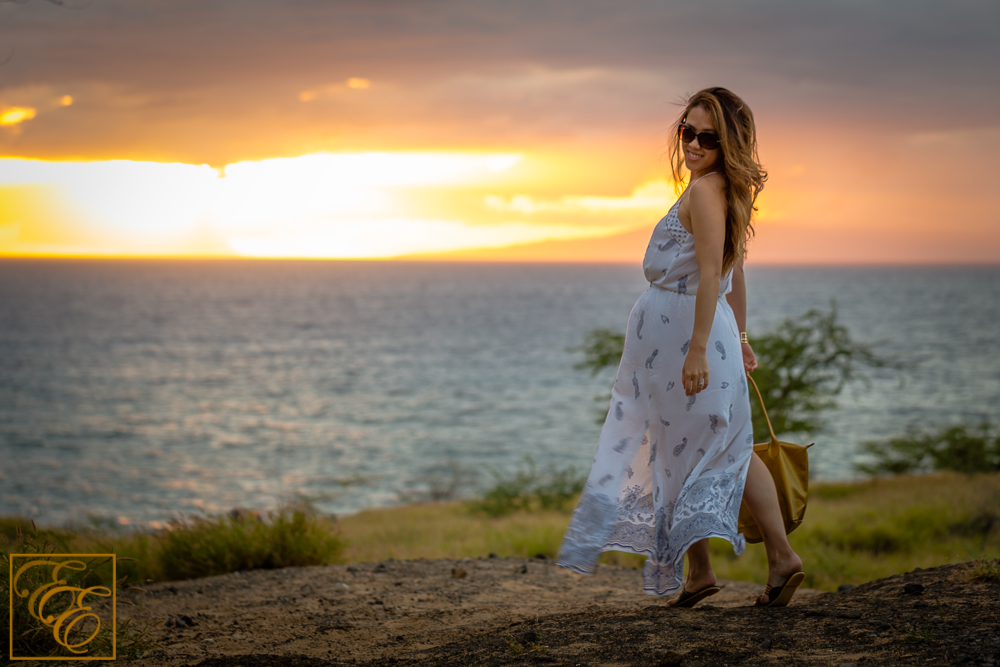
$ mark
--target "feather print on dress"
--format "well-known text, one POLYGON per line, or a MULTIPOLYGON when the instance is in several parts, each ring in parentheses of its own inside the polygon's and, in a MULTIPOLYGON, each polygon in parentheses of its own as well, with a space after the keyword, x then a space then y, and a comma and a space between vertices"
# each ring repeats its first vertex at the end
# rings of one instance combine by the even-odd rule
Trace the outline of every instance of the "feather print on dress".
POLYGON ((751 432, 749 401, 743 376, 741 355, 734 353, 733 331, 737 329, 734 313, 724 297, 732 288, 732 272, 727 273, 720 282, 714 322, 708 336, 710 390, 682 399, 670 392, 681 382, 685 355, 690 353, 696 300, 691 298, 700 290, 694 235, 681 230, 676 203, 654 229, 643 263, 643 273, 650 285, 637 299, 626 325, 628 333, 610 406, 613 418, 605 420, 593 467, 566 532, 557 563, 585 574, 593 574, 602 551, 617 550, 648 556, 642 575, 644 592, 661 596, 682 589, 683 555, 690 545, 709 536, 728 540, 739 555, 746 544, 738 530, 737 517, 752 446, 743 443, 751 432), (646 326, 645 317, 659 318, 663 326, 646 326), (714 432, 708 414, 717 415, 714 432), (634 384, 628 383, 628 371, 633 371, 634 384), (647 420, 655 426, 643 428, 647 420))
POLYGON ((673 449, 673 456, 680 456, 684 450, 686 446, 688 441, 687 437, 683 437, 682 442, 673 449))

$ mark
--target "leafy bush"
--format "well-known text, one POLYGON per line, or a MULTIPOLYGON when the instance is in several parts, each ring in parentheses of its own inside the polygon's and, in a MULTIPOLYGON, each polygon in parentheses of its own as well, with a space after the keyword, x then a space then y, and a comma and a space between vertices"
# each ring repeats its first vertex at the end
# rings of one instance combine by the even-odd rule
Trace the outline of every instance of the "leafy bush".
POLYGON ((623 352, 625 340, 625 334, 615 330, 604 328, 597 328, 584 335, 584 339, 581 345, 570 349, 570 351, 582 351, 585 356, 584 361, 578 363, 574 367, 581 370, 590 369, 592 377, 607 367, 616 367, 619 363, 623 352))
MULTIPOLYGON (((750 338, 759 365, 753 376, 763 397, 776 434, 793 433, 816 434, 823 429, 822 412, 836 405, 835 400, 849 381, 856 379, 867 380, 861 369, 889 367, 900 369, 905 366, 898 361, 877 356, 870 346, 854 342, 847 327, 838 322, 836 302, 832 300, 829 312, 811 309, 797 319, 784 319, 773 331, 750 338)), ((759 410, 754 410, 753 427, 755 434, 767 434, 767 424, 759 410)))
POLYGON ((862 448, 873 460, 867 463, 863 462, 854 465, 858 471, 872 475, 902 474, 935 470, 951 470, 965 473, 1000 472, 1000 437, 989 422, 975 427, 959 426, 946 427, 936 433, 920 432, 912 429, 907 435, 882 441, 870 441, 862 444, 862 448))
MULTIPOLYGON (((838 322, 836 302, 832 301, 829 312, 811 309, 795 320, 786 318, 770 332, 751 336, 752 346, 757 357, 758 367, 753 376, 766 402, 766 407, 776 434, 798 433, 815 434, 823 428, 821 413, 834 406, 834 399, 852 378, 866 379, 860 369, 885 367, 904 368, 900 362, 877 356, 870 347, 853 341, 847 327, 838 322)), ((584 360, 575 366, 579 369, 589 369, 594 376, 604 368, 618 366, 624 347, 624 334, 608 329, 595 329, 585 335, 582 345, 571 349, 584 352, 584 360)), ((769 432, 762 411, 753 409, 753 428, 758 437, 769 432)), ((610 397, 604 396, 596 399, 606 403, 610 397)), ((599 423, 603 422, 606 410, 600 416, 599 423)))

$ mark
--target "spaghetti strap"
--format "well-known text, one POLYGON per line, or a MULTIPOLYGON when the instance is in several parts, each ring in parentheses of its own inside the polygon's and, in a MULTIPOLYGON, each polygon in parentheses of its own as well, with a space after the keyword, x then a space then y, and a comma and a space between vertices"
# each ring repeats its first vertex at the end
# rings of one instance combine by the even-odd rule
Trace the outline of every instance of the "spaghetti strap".
POLYGON ((713 174, 717 174, 720 172, 711 172, 706 174, 692 182, 685 190, 682 194, 678 201, 689 191, 694 184, 706 177, 713 174))

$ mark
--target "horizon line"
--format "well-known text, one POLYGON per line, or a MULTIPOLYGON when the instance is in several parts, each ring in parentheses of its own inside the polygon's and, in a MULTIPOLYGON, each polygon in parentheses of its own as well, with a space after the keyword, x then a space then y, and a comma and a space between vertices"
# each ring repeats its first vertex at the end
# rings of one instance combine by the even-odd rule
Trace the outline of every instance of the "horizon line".
MULTIPOLYGON (((176 261, 289 262, 386 263, 433 264, 446 264, 575 265, 641 266, 641 260, 625 261, 562 260, 558 259, 546 260, 456 259, 418 259, 411 256, 359 258, 289 257, 249 257, 229 255, 129 255, 110 254, 106 255, 90 254, 10 254, 0 253, 0 261, 129 261, 176 261)), ((874 262, 867 261, 795 262, 746 262, 746 266, 755 267, 823 268, 838 267, 1000 267, 1000 261, 981 261, 975 260, 963 261, 905 260, 874 262)))

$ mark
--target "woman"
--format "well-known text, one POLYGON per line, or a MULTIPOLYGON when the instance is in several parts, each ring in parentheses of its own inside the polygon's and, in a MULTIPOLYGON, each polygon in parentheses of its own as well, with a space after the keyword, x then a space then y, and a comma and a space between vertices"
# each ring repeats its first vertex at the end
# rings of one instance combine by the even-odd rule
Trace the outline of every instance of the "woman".
POLYGON ((661 596, 682 589, 671 605, 688 607, 719 591, 709 558, 709 536, 729 540, 739 555, 746 547, 737 525, 741 500, 745 500, 762 531, 769 560, 768 587, 756 605, 784 606, 804 578, 801 561, 787 543, 773 482, 763 463, 752 453, 753 439, 746 373, 756 367, 754 353, 745 339, 746 300, 742 263, 756 197, 767 178, 757 158, 754 116, 740 98, 724 88, 708 88, 690 97, 671 143, 671 165, 675 182, 683 183, 682 171, 689 171, 688 187, 655 228, 642 265, 651 287, 638 298, 629 319, 624 351, 613 389, 611 407, 603 429, 591 473, 562 543, 558 564, 591 575, 602 551, 617 550, 649 555, 643 571, 645 593, 661 596), (688 581, 682 587, 682 569, 685 552, 689 561, 688 581))

